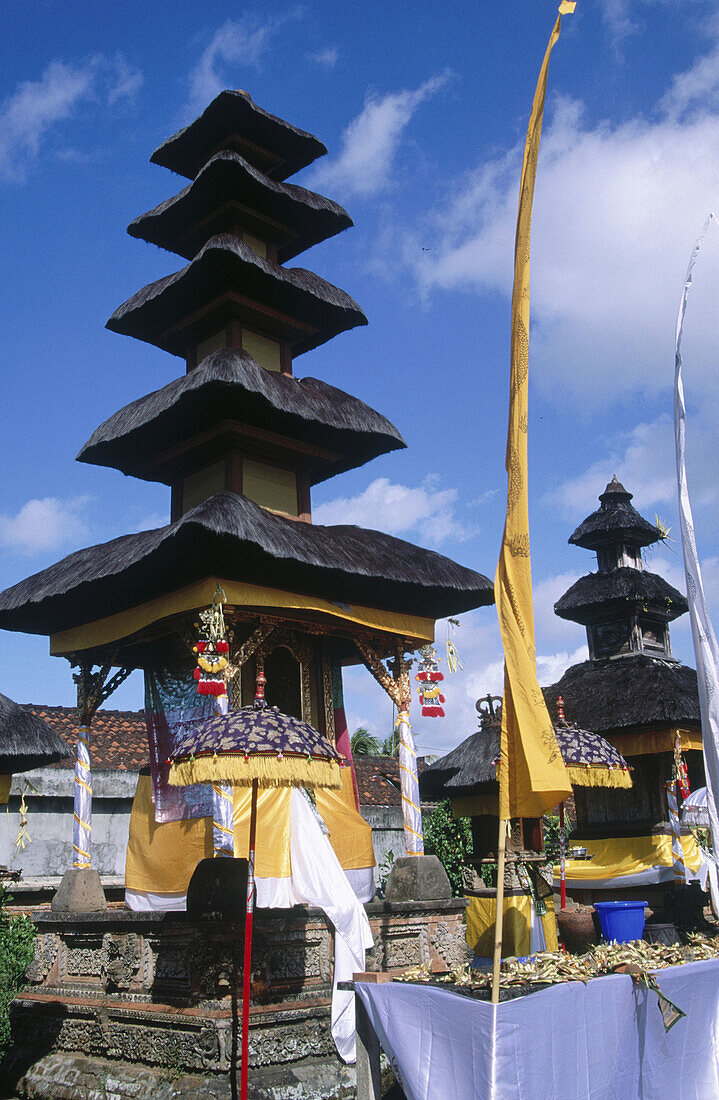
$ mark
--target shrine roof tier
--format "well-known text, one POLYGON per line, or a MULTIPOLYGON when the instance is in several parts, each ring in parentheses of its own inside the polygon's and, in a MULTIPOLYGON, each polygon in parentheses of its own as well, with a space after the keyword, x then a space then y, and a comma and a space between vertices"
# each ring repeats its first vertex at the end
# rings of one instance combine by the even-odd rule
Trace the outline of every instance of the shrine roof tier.
POLYGON ((272 180, 236 152, 223 151, 214 155, 198 174, 195 180, 178 194, 137 218, 127 227, 130 235, 191 259, 211 236, 242 229, 269 243, 275 249, 277 262, 285 263, 303 251, 353 225, 351 218, 340 204, 299 186, 272 180))
POLYGON ((393 613, 437 618, 493 603, 493 584, 488 578, 439 554, 377 531, 351 526, 318 526, 278 516, 236 493, 226 491, 214 494, 169 526, 127 535, 71 554, 59 562, 0 593, 0 628, 50 635, 121 612, 212 575, 246 584, 305 594, 328 602, 337 609, 356 604, 393 613))
POLYGON ((638 547, 648 546, 660 540, 661 534, 659 528, 645 519, 630 503, 633 495, 625 489, 615 476, 600 496, 601 506, 581 523, 569 538, 569 543, 593 550, 619 542, 625 542, 638 547))
POLYGON ((318 379, 300 379, 264 369, 241 349, 221 349, 208 355, 196 368, 162 388, 128 404, 99 426, 77 456, 80 461, 116 468, 129 475, 170 484, 193 464, 193 440, 206 465, 213 435, 220 450, 227 445, 279 461, 285 452, 308 471, 313 484, 340 472, 357 467, 379 455, 407 446, 399 432, 386 418, 360 400, 318 379))
MULTIPOLYGON (((668 661, 642 654, 630 655, 598 661, 586 661, 569 668, 558 682, 543 689, 550 715, 556 719, 557 699, 561 696, 566 710, 580 724, 606 736, 626 755, 631 755, 629 742, 618 743, 613 735, 614 731, 640 731, 647 728, 660 729, 670 726, 686 726, 699 730, 701 723, 696 670, 674 661, 668 661)), ((667 751, 673 746, 670 741, 667 751)))
POLYGON ((173 354, 184 356, 191 345, 209 336, 230 318, 288 341, 295 356, 322 344, 341 332, 367 323, 366 315, 348 294, 311 272, 300 268, 287 269, 258 255, 252 248, 235 236, 222 234, 210 239, 189 265, 179 271, 146 286, 116 310, 106 324, 109 330, 146 341, 173 354))
POLYGON ((618 612, 624 616, 638 609, 651 613, 669 621, 677 618, 689 609, 685 596, 657 574, 629 567, 619 567, 608 573, 591 573, 577 580, 555 604, 554 609, 557 616, 586 625, 595 622, 601 617, 616 616, 618 612))
POLYGON ((238 152, 247 160, 274 179, 283 180, 327 153, 325 145, 311 134, 295 127, 256 105, 245 91, 223 90, 198 118, 162 143, 151 156, 151 161, 193 180, 200 169, 218 151, 228 149, 238 152))

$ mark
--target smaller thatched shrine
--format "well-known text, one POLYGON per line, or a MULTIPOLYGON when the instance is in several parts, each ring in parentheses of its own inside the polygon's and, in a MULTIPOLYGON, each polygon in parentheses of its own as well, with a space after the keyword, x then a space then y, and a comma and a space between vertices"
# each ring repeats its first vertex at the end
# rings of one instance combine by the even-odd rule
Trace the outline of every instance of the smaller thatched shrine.
MULTIPOLYGON (((497 862, 498 801, 501 725, 501 700, 489 695, 476 702, 481 727, 447 755, 431 765, 419 779, 423 799, 450 798, 454 817, 470 817, 472 827, 473 853, 465 877, 467 900, 467 939, 476 956, 488 958, 492 951, 496 905, 496 887, 488 885, 497 862)), ((550 879, 538 869, 548 861, 544 849, 542 822, 538 819, 512 819, 507 844, 504 882, 505 888, 503 943, 507 953, 521 955, 537 950, 556 949, 557 939, 550 879)), ((560 712, 553 729, 573 787, 608 787, 624 789, 632 785, 627 762, 604 738, 567 721, 560 703, 560 712)))
POLYGON ((601 506, 581 523, 568 542, 596 552, 598 571, 581 577, 555 604, 555 614, 585 626, 590 659, 569 668, 557 683, 543 689, 550 714, 556 714, 556 701, 561 695, 570 718, 603 735, 632 764, 634 785, 629 789, 586 788, 575 793, 577 828, 572 840, 587 848, 591 859, 567 868, 567 887, 576 899, 592 901, 595 891, 611 889, 614 897, 636 889, 655 906, 662 908, 662 891, 653 888, 675 881, 674 863, 683 861, 687 881, 703 877, 700 853, 688 829, 680 827, 670 804, 676 779, 680 778, 683 792, 705 785, 696 671, 681 664, 671 653, 669 624, 687 611, 686 597, 657 574, 645 569, 642 550, 662 540, 662 531, 639 514, 631 503, 632 494, 614 477, 599 498, 601 506))
POLYGON ((0 802, 7 803, 13 774, 56 763, 69 758, 71 754, 61 737, 43 720, 17 704, 4 695, 0 693, 0 802))

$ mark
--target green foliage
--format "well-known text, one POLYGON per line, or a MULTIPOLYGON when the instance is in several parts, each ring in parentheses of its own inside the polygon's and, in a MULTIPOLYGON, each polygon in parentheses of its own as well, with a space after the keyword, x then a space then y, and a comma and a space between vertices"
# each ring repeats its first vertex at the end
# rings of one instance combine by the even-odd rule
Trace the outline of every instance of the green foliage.
POLYGON ((0 884, 0 1059, 4 1056, 11 1043, 11 1034, 9 1016, 10 1005, 23 983, 24 973, 34 957, 35 926, 28 917, 11 915, 6 908, 11 899, 10 894, 0 884))
POLYGON ((424 818, 424 831, 425 853, 436 855, 446 870, 454 895, 460 897, 463 893, 462 870, 473 850, 470 818, 453 819, 449 800, 445 800, 424 818))
MULTIPOLYGON (((558 861, 560 857, 560 828, 558 815, 545 815, 542 820, 545 855, 548 861, 553 863, 558 861)), ((568 839, 572 831, 572 826, 567 814, 565 818, 565 855, 568 850, 568 839)))
POLYGON ((378 866, 378 882, 376 892, 377 898, 384 898, 387 880, 395 862, 395 854, 391 849, 386 852, 384 857, 380 862, 378 866))
POLYGON ((364 727, 358 727, 352 735, 350 740, 352 756, 365 755, 379 755, 382 750, 379 740, 375 737, 364 727))
POLYGON ((395 757, 399 756, 400 739, 398 730, 395 729, 383 742, 381 750, 382 755, 395 757))

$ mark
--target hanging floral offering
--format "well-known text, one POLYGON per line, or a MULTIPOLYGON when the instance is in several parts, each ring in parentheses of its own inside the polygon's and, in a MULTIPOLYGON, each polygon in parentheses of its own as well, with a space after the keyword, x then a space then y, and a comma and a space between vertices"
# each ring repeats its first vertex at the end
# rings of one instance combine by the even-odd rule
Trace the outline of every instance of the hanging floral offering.
POLYGON ((193 649, 197 662, 194 674, 197 684, 197 690, 200 695, 219 697, 226 696, 227 692, 226 678, 229 661, 229 644, 227 640, 223 611, 223 601, 226 597, 222 589, 218 586, 209 609, 200 613, 200 636, 193 649))
POLYGON ((445 717, 443 706, 445 698, 439 685, 444 679, 444 675, 438 669, 439 659, 433 646, 426 645, 419 648, 420 660, 415 678, 419 685, 419 698, 421 706, 421 712, 424 717, 445 717))

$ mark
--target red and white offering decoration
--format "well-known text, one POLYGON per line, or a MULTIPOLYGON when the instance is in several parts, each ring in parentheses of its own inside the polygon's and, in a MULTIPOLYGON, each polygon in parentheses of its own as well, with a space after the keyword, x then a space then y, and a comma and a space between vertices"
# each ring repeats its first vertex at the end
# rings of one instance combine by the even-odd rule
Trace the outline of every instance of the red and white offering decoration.
POLYGON ((443 706, 445 702, 445 697, 439 685, 444 679, 444 674, 438 670, 439 659, 433 646, 425 645, 419 649, 421 659, 418 664, 418 670, 414 678, 419 684, 419 698, 422 716, 427 717, 445 717, 443 706))

